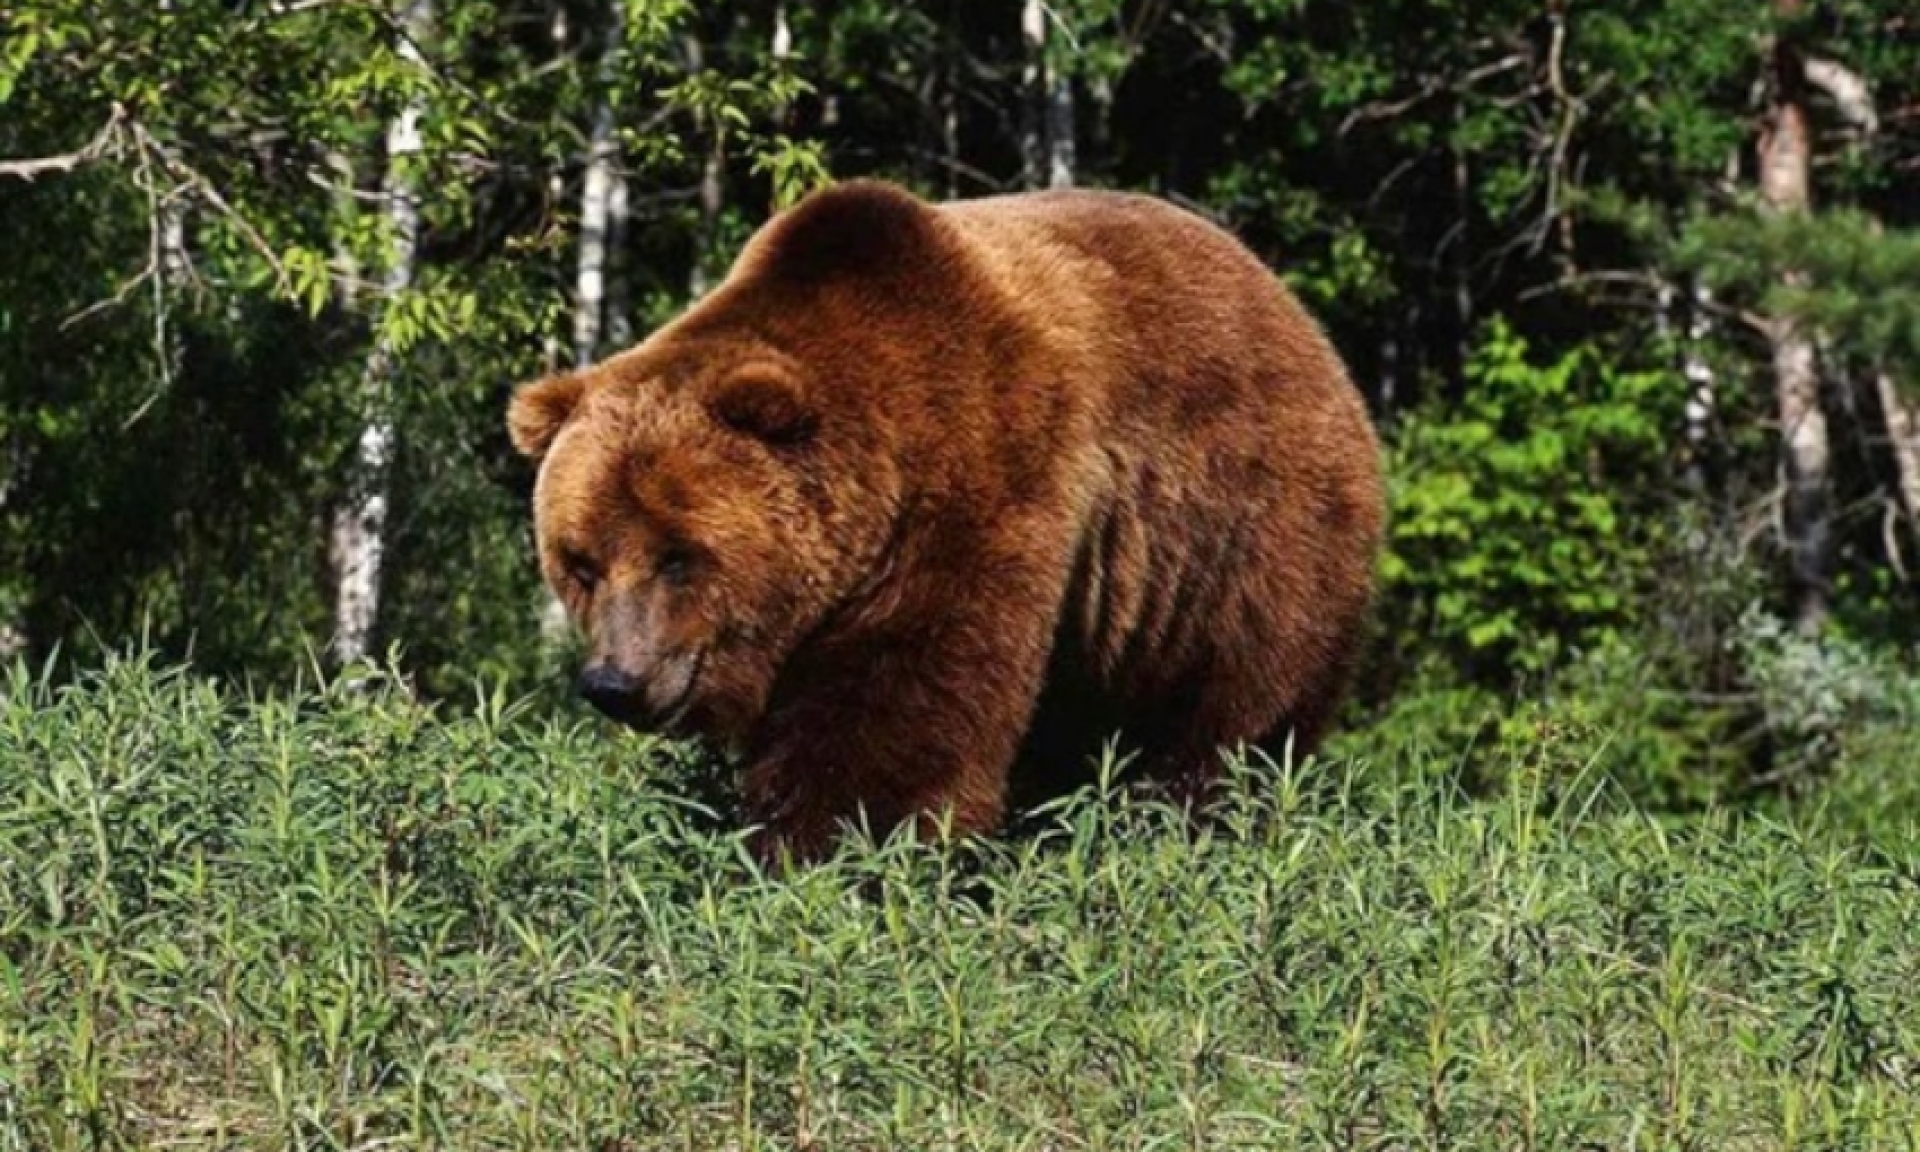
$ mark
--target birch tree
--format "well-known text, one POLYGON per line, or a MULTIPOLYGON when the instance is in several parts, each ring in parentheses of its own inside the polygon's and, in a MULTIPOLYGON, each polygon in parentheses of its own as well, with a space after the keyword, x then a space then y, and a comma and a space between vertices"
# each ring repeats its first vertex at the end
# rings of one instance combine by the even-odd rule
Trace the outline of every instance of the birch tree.
POLYGON ((1058 64, 1059 51, 1054 47, 1056 16, 1042 0, 1024 0, 1021 18, 1022 39, 1025 49, 1023 87, 1027 100, 1023 121, 1024 184, 1029 187, 1070 187, 1074 184, 1076 162, 1074 100, 1071 79, 1058 64))
POLYGON ((624 0, 608 0, 600 53, 597 92, 592 109, 588 151, 583 176, 573 332, 573 358, 576 367, 585 367, 596 360, 607 332, 609 259, 617 210, 624 210, 624 177, 620 170, 620 151, 616 128, 616 94, 617 64, 625 32, 624 0))
MULTIPOLYGON (((694 257, 689 272, 688 295, 695 299, 704 296, 719 275, 715 260, 725 195, 726 125, 716 102, 709 101, 703 106, 696 106, 694 114, 697 127, 706 130, 705 149, 702 155, 697 196, 699 221, 695 237, 694 257)), ((705 48, 697 34, 690 34, 685 40, 685 51, 690 79, 697 84, 704 81, 706 69, 705 48)))
MULTIPOLYGON (((343 664, 363 659, 369 654, 378 618, 381 579, 387 541, 390 473, 397 439, 392 390, 400 359, 393 336, 379 323, 360 383, 361 426, 351 461, 347 499, 335 510, 330 539, 330 557, 334 578, 334 625, 331 646, 332 658, 343 664)), ((401 62, 416 72, 415 86, 385 132, 386 167, 380 191, 388 248, 382 282, 383 297, 378 307, 385 310, 413 287, 420 230, 420 202, 414 165, 422 150, 421 123, 424 113, 424 88, 418 85, 426 69, 421 47, 429 38, 434 18, 433 0, 403 0, 397 24, 396 52, 401 62)))

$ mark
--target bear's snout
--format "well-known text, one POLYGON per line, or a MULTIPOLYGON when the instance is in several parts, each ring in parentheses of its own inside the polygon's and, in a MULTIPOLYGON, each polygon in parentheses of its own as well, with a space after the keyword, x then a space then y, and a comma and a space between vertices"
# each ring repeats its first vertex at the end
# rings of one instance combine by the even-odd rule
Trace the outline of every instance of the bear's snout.
POLYGON ((697 684, 701 662, 697 659, 672 658, 661 661, 645 673, 637 674, 610 662, 594 663, 582 673, 577 683, 577 692, 597 710, 612 719, 640 730, 673 733, 685 715, 697 684))
POLYGON ((595 708, 613 719, 624 720, 633 712, 643 696, 643 683, 639 678, 608 664, 591 666, 580 675, 577 685, 578 693, 595 708))

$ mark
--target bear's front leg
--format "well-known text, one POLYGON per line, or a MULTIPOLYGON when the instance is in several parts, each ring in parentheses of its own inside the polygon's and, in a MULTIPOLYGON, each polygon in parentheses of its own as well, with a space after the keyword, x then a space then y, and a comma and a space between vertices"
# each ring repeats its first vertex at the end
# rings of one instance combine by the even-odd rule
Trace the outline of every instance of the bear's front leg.
POLYGON ((1003 565, 998 572, 942 586, 948 595, 964 595, 964 602, 895 611, 888 626, 819 643, 787 668, 747 753, 745 781, 747 816, 756 824, 755 847, 762 860, 811 861, 825 855, 845 826, 864 823, 878 835, 911 818, 930 831, 946 820, 957 835, 991 831, 1003 818, 1009 771, 1035 708, 1046 666, 1062 578, 1013 580, 1015 570, 1003 565))

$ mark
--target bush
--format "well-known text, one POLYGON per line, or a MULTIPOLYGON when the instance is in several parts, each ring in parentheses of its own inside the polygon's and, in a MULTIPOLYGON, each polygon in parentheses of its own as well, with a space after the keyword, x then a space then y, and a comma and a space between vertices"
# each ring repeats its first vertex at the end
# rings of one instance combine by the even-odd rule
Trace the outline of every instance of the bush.
POLYGON ((1594 348, 1581 346, 1543 367, 1530 362, 1528 344, 1502 321, 1493 323, 1467 365, 1467 393, 1456 403, 1428 405, 1408 415, 1392 440, 1390 543, 1383 570, 1394 635, 1421 638, 1422 651, 1479 679, 1545 669, 1566 651, 1592 645, 1618 632, 1637 592, 1649 583, 1659 509, 1648 502, 1668 470, 1665 445, 1684 386, 1671 373, 1622 371, 1594 348))

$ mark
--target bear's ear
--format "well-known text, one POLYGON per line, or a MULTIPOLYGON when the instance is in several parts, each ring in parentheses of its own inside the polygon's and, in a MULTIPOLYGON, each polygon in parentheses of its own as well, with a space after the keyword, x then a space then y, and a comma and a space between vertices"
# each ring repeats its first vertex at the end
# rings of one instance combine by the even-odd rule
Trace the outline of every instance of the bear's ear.
POLYGON ((511 439, 516 449, 529 459, 537 461, 542 458, 583 397, 587 386, 584 377, 571 373, 551 377, 520 387, 512 397, 508 414, 508 426, 511 439))
POLYGON ((857 180, 830 186, 803 199, 771 224, 763 256, 774 273, 797 283, 813 284, 839 276, 874 277, 925 267, 923 261, 939 251, 944 234, 936 211, 904 189, 881 181, 857 180))
POLYGON ((818 415, 804 400, 790 381, 779 374, 750 370, 728 380, 708 402, 707 407, 713 418, 729 429, 777 446, 795 445, 811 438, 818 428, 818 415))

